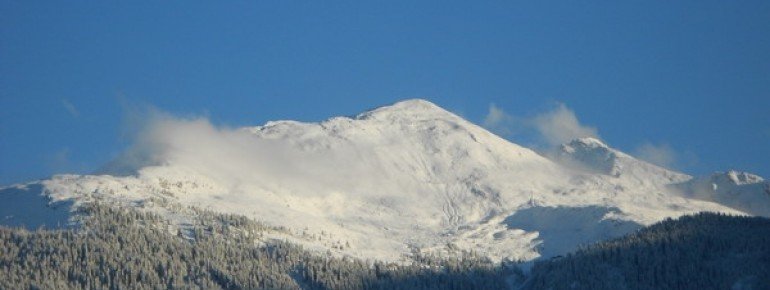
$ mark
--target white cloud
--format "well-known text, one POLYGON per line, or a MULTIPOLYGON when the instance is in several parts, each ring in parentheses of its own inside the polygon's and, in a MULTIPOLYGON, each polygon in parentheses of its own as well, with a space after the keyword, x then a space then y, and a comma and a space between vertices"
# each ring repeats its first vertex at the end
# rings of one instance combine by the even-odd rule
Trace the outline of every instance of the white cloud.
POLYGON ((483 121, 483 126, 489 130, 502 135, 515 135, 516 139, 522 138, 531 140, 538 145, 546 145, 549 147, 557 146, 577 138, 586 137, 590 137, 599 138, 596 128, 581 124, 574 112, 564 104, 560 103, 551 110, 539 113, 533 117, 521 117, 510 115, 501 108, 492 103, 489 106, 489 110, 483 121))
POLYGON ((490 103, 489 108, 489 112, 485 117, 482 124, 486 127, 496 127, 501 125, 511 117, 500 108, 493 103, 490 103))
MULTIPOLYGON (((289 184, 299 194, 314 194, 320 188, 351 188, 361 185, 356 181, 366 177, 383 175, 378 168, 359 160, 360 156, 374 156, 373 148, 364 148, 351 145, 339 145, 351 147, 335 151, 310 151, 303 149, 301 145, 294 144, 281 139, 260 138, 245 129, 236 129, 213 125, 206 119, 201 117, 187 118, 177 118, 153 109, 145 109, 138 111, 134 109, 131 113, 141 115, 127 116, 127 120, 142 120, 143 124, 130 124, 135 130, 131 135, 132 144, 122 155, 102 169, 102 173, 120 175, 134 174, 139 170, 147 166, 168 164, 191 169, 216 180, 236 191, 289 184)), ((387 188, 393 186, 383 179, 381 184, 373 184, 366 186, 387 188)))
MULTIPOLYGON (((566 143, 577 138, 587 137, 600 138, 596 128, 581 123, 574 111, 562 103, 558 103, 556 107, 549 111, 543 112, 531 118, 521 119, 508 115, 501 109, 491 104, 489 113, 485 119, 485 125, 490 124, 498 126, 510 125, 512 120, 519 120, 515 123, 522 123, 535 133, 537 139, 552 147, 566 143)), ((698 158, 692 152, 685 152, 681 154, 665 143, 655 144, 647 142, 635 148, 632 155, 638 158, 659 166, 673 169, 683 166, 690 166, 698 163, 698 158)))
POLYGON ((552 146, 557 146, 577 138, 588 137, 598 138, 597 128, 592 127, 581 124, 573 111, 564 104, 560 103, 557 107, 550 111, 542 113, 532 118, 531 123, 545 142, 552 146))
POLYGON ((679 158, 677 152, 673 149, 667 144, 653 144, 648 142, 641 145, 635 149, 634 155, 638 158, 646 161, 656 165, 668 168, 674 168, 677 164, 679 158))
POLYGON ((514 117, 508 114, 501 108, 500 108, 493 103, 490 103, 488 112, 483 121, 482 125, 489 130, 501 135, 510 135, 517 123, 514 121, 514 117))
POLYGON ((77 118, 80 115, 78 110, 76 108, 72 103, 65 99, 62 99, 61 101, 63 106, 68 113, 73 117, 77 118))

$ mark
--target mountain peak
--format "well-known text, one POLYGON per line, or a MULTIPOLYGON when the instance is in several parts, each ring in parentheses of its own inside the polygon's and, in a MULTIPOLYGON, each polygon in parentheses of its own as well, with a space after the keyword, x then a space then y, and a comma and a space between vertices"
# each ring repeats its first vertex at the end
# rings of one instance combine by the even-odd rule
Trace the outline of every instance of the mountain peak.
POLYGON ((390 105, 384 106, 359 114, 355 119, 402 119, 404 118, 412 120, 448 119, 454 119, 459 118, 454 114, 429 101, 422 99, 409 99, 394 103, 390 105))
POLYGON ((408 99, 396 102, 389 106, 392 107, 398 108, 405 107, 431 109, 436 109, 436 108, 440 109, 440 107, 433 103, 429 101, 424 99, 420 99, 416 98, 417 99, 408 99))
POLYGON ((750 184, 761 183, 765 180, 761 177, 747 172, 738 171, 734 170, 730 170, 724 173, 719 173, 713 174, 713 179, 719 179, 720 177, 728 179, 732 183, 736 185, 743 185, 750 184))
POLYGON ((643 182, 648 182, 654 180, 659 183, 665 183, 680 182, 690 178, 687 175, 666 169, 641 160, 609 146, 599 139, 589 137, 575 139, 568 143, 562 145, 555 157, 562 164, 588 170, 607 175, 618 177, 623 176, 643 182))
POLYGON ((577 165, 585 169, 593 170, 603 174, 616 175, 620 173, 616 163, 618 156, 616 150, 612 149, 598 139, 589 137, 573 139, 568 143, 562 145, 556 156, 557 160, 566 164, 577 165))
POLYGON ((591 137, 582 137, 584 138, 580 138, 574 139, 570 142, 567 145, 571 147, 579 147, 598 148, 602 148, 609 149, 611 148, 602 141, 597 138, 591 137))
POLYGON ((750 173, 733 170, 725 172, 718 172, 714 173, 709 176, 695 178, 677 186, 691 197, 704 200, 717 202, 740 210, 747 213, 757 215, 770 216, 770 184, 761 177, 750 173))

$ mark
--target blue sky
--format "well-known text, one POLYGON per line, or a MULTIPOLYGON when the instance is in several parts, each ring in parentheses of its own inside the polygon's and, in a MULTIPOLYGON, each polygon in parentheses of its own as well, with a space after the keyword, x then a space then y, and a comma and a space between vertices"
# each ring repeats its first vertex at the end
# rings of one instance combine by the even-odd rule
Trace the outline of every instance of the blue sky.
POLYGON ((338 115, 348 115, 406 98, 426 98, 481 125, 492 109, 506 117, 494 129, 515 142, 537 145, 537 138, 517 123, 557 112, 575 115, 580 126, 594 130, 608 144, 628 152, 663 152, 672 166, 694 175, 735 168, 770 177, 770 2, 766 1, 491 1, 483 3, 395 1, 363 2, 239 1, 211 3, 187 1, 49 1, 0 1, 0 185, 66 172, 89 173, 115 157, 128 144, 125 108, 145 103, 180 116, 202 115, 223 126, 257 125, 276 118, 315 121, 338 115))

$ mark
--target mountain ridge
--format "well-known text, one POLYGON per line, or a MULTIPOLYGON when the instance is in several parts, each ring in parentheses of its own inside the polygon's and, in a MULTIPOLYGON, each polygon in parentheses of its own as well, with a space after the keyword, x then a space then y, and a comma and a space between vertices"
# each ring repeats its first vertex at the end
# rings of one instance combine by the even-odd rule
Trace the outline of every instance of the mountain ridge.
MULTIPOLYGON (((69 202, 73 208, 99 199, 120 206, 138 207, 167 217, 172 227, 183 228, 191 220, 189 206, 223 213, 242 214, 274 226, 286 227, 289 231, 269 237, 294 242, 312 249, 346 255, 390 261, 408 260, 414 251, 450 254, 465 250, 483 253, 493 259, 528 260, 556 255, 572 250, 579 245, 618 236, 663 219, 701 211, 715 211, 746 214, 714 199, 698 198, 681 187, 693 177, 638 160, 595 139, 579 139, 562 146, 555 156, 544 155, 506 140, 426 100, 408 100, 367 111, 352 117, 335 117, 316 123, 277 121, 258 126, 235 129, 217 128, 202 120, 163 120, 146 134, 150 139, 139 145, 158 144, 163 150, 148 150, 159 163, 143 166, 130 176, 90 175, 59 175, 37 183, 43 195, 53 200, 69 202), (559 223, 566 217, 580 222, 559 223)), ((6 187, 0 191, 0 199, 11 193, 6 187)))

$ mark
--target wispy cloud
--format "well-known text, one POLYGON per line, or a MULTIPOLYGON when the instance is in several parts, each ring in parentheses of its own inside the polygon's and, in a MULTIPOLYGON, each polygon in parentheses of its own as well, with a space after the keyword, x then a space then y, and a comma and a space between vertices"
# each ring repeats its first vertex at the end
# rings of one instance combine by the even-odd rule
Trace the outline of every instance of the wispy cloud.
POLYGON ((365 160, 369 156, 377 156, 375 149, 349 145, 339 152, 329 151, 309 151, 296 144, 280 139, 259 138, 248 130, 213 125, 208 119, 201 117, 179 118, 149 107, 143 108, 135 106, 126 120, 139 123, 127 124, 134 128, 129 137, 133 142, 119 157, 105 166, 100 173, 123 175, 136 173, 147 166, 170 164, 196 171, 216 180, 236 191, 274 190, 267 188, 279 184, 291 184, 296 194, 314 194, 321 188, 349 189, 353 192, 381 192, 382 187, 396 190, 396 186, 386 181, 363 184, 357 181, 364 177, 384 175, 382 168, 370 164, 377 164, 377 159, 365 160))
POLYGON ((508 114, 501 108, 493 103, 489 105, 489 110, 483 121, 483 126, 492 131, 502 135, 517 134, 526 134, 535 135, 534 138, 539 143, 549 146, 556 146, 570 141, 576 138, 587 137, 593 137, 598 138, 598 131, 596 128, 582 124, 578 119, 574 111, 562 103, 558 103, 555 107, 547 111, 539 113, 532 117, 519 117, 508 114))
POLYGON ((80 116, 79 112, 73 104, 66 99, 62 99, 61 101, 63 106, 68 113, 73 117, 76 118, 80 116))
POLYGON ((483 121, 483 126, 492 131, 498 134, 503 135, 507 135, 511 133, 515 122, 513 116, 509 115, 501 108, 500 108, 493 103, 490 103, 488 112, 483 121))
POLYGON ((483 123, 484 126, 489 127, 499 126, 510 117, 500 108, 495 105, 494 103, 490 103, 488 113, 485 117, 483 123))
POLYGON ((559 103, 554 109, 535 116, 532 120, 534 126, 542 137, 549 145, 556 146, 570 141, 577 138, 588 137, 592 137, 599 138, 597 128, 581 124, 575 113, 563 103, 559 103))
MULTIPOLYGON (((542 146, 547 151, 577 138, 587 137, 600 138, 596 127, 590 126, 581 122, 575 112, 564 103, 558 103, 550 109, 536 114, 530 117, 521 117, 509 114, 502 108, 491 102, 488 112, 483 119, 483 126, 496 133, 519 140, 531 141, 534 147, 542 146)), ((698 157, 690 151, 678 151, 666 142, 657 143, 645 142, 632 149, 629 153, 637 158, 662 167, 673 169, 689 168, 698 164, 698 157)))
POLYGON ((637 147, 634 151, 633 155, 640 159, 641 159, 656 165, 668 168, 672 168, 676 167, 679 158, 677 152, 669 145, 664 143, 662 144, 655 144, 647 142, 637 147))
POLYGON ((680 170, 686 168, 693 168, 699 164, 699 157, 694 152, 686 150, 678 150, 666 143, 657 143, 645 142, 634 149, 632 155, 640 159, 665 168, 680 170))

